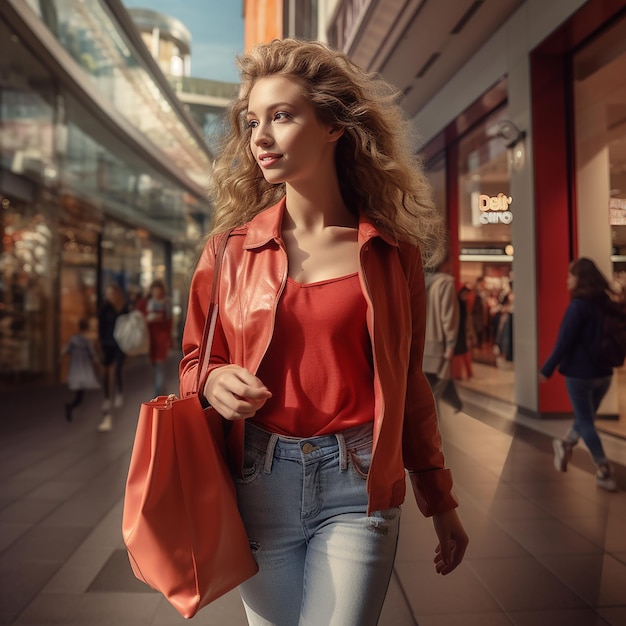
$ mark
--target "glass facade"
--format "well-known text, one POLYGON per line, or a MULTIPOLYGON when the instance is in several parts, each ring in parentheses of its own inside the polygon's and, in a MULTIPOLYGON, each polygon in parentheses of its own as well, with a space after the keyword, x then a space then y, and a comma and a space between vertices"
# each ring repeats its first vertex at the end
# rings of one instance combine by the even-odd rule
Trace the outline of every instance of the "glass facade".
POLYGON ((510 193, 507 149, 499 134, 500 125, 507 119, 507 107, 501 107, 490 114, 459 140, 458 151, 458 184, 460 267, 460 282, 470 289, 469 311, 476 340, 473 356, 476 361, 508 367, 512 365, 512 313, 513 309, 511 224, 515 208, 510 193))
POLYGON ((188 278, 210 209, 196 182, 206 187, 211 158, 210 153, 173 109, 149 72, 141 65, 124 34, 103 5, 93 0, 81 2, 27 2, 85 71, 85 81, 93 81, 102 93, 103 101, 123 114, 175 168, 159 170, 149 156, 129 147, 122 133, 113 133, 100 122, 96 103, 87 107, 14 32, 12 26, 0 18, 0 71, 4 77, 0 98, 0 386, 33 380, 58 380, 58 357, 61 348, 77 327, 79 318, 88 318, 95 334, 95 319, 104 288, 114 280, 132 297, 156 278, 166 279, 180 319, 187 294, 188 278))
POLYGON ((172 105, 152 75, 145 67, 127 36, 118 27, 105 4, 97 0, 57 0, 53 3, 29 0, 29 4, 39 15, 64 48, 85 71, 87 75, 100 91, 128 121, 151 141, 154 145, 193 180, 200 185, 206 185, 211 159, 207 151, 199 148, 197 140, 180 118, 173 114, 172 105), (48 10, 41 10, 45 4, 48 10))

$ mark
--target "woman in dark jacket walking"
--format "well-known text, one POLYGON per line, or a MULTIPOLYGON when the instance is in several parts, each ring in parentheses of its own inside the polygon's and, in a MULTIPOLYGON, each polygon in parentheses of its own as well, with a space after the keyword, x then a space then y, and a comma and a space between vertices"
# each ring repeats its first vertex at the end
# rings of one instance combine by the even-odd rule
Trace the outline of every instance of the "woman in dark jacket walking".
POLYGON ((553 446, 555 454, 554 463, 557 470, 566 471, 574 447, 582 437, 597 467, 597 485, 609 491, 615 491, 616 485, 612 470, 594 424, 597 410, 610 386, 613 372, 613 368, 594 356, 593 346, 601 334, 606 312, 612 305, 611 295, 615 295, 604 276, 591 259, 581 257, 571 263, 567 278, 567 285, 571 298, 562 320, 555 347, 539 372, 540 382, 547 380, 558 366, 559 371, 565 378, 566 386, 574 414, 574 422, 564 439, 553 439, 553 446))

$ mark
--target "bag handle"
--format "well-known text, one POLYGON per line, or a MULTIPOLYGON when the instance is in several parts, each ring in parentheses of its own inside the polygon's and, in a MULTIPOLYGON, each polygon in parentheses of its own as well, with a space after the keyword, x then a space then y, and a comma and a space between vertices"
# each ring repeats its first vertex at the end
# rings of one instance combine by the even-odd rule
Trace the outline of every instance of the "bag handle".
POLYGON ((230 231, 223 234, 216 252, 210 300, 204 327, 202 340, 199 353, 197 374, 195 388, 193 394, 199 391, 200 382, 205 372, 208 370, 211 350, 218 314, 217 294, 223 258, 230 233, 230 231))

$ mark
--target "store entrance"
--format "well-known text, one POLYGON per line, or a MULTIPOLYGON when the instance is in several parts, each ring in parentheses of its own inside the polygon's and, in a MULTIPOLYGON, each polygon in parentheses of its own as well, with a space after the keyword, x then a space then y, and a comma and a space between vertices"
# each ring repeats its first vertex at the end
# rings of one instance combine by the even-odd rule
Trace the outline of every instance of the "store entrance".
MULTIPOLYGON (((626 82, 626 18, 614 24, 573 56, 576 175, 577 230, 579 256, 587 256, 593 259, 607 278, 617 288, 626 289, 626 82)), ((615 369, 614 382, 599 412, 614 419, 599 419, 598 428, 626 437, 626 367, 615 369)))
POLYGON ((511 225, 516 210, 515 199, 510 196, 510 182, 507 150, 499 135, 499 129, 508 117, 507 106, 502 106, 484 119, 459 140, 457 170, 459 175, 458 188, 459 228, 459 290, 458 295, 462 321, 459 332, 461 336, 453 362, 453 376, 459 384, 485 394, 498 397, 508 402, 514 403, 514 363, 513 340, 514 306, 513 275, 513 248, 511 240, 511 225))
POLYGON ((453 376, 458 384, 469 389, 514 404, 514 378, 515 374, 513 344, 514 303, 513 278, 510 263, 478 263, 474 261, 465 261, 461 266, 462 291, 468 290, 466 303, 468 334, 471 338, 468 342, 469 352, 464 363, 456 356, 453 360, 453 376))

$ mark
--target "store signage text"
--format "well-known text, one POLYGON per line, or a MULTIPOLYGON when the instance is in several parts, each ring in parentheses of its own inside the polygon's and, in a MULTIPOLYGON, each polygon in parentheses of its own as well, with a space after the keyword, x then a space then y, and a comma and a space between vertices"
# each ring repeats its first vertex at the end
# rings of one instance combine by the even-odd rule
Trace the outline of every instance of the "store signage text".
POLYGON ((474 192, 472 195, 472 203, 478 210, 478 220, 481 225, 496 224, 510 224, 513 220, 513 215, 509 208, 512 202, 512 198, 500 192, 497 196, 491 196, 474 192))

